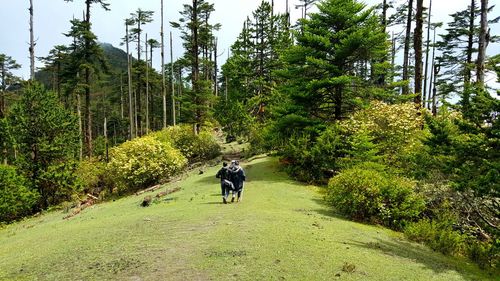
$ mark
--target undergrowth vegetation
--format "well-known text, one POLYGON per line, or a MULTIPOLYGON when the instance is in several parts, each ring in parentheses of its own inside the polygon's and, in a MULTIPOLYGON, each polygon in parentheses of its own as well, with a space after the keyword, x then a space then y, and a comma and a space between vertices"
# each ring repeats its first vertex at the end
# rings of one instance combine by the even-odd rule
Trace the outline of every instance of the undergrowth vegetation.
POLYGON ((108 172, 114 176, 119 193, 124 193, 137 190, 148 186, 157 182, 162 178, 168 178, 173 176, 184 168, 187 163, 186 157, 178 150, 172 147, 171 143, 165 142, 161 142, 152 136, 147 136, 129 141, 111 150, 110 153, 111 160, 108 166, 108 172))
POLYGON ((35 205, 40 196, 36 191, 29 187, 29 183, 23 176, 18 174, 14 167, 0 164, 0 222, 9 222, 22 217, 30 213, 31 210, 35 205))
POLYGON ((264 136, 267 146, 273 148, 281 157, 281 162, 288 173, 299 180, 328 185, 326 199, 336 211, 352 219, 384 225, 405 232, 408 238, 428 245, 433 249, 449 255, 466 256, 483 267, 495 268, 499 266, 500 254, 498 184, 499 180, 498 139, 494 135, 496 123, 485 125, 474 123, 459 112, 442 108, 440 114, 434 117, 424 110, 417 110, 413 103, 391 104, 376 101, 352 113, 349 118, 329 124, 312 123, 286 137, 285 128, 279 128, 282 119, 269 125, 271 136, 264 136))

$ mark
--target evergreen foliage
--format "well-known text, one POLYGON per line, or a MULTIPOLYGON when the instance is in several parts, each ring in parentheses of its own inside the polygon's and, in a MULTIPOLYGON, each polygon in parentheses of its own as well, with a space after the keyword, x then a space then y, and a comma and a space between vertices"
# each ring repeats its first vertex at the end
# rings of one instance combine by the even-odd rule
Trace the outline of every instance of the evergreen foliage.
POLYGON ((19 175, 14 167, 0 164, 0 222, 10 222, 16 219, 18 219, 30 214, 38 199, 39 195, 36 191, 32 190, 29 186, 29 182, 23 177, 19 175))
POLYGON ((72 194, 79 190, 75 174, 77 153, 79 146, 79 138, 77 118, 60 104, 55 93, 46 90, 38 82, 27 85, 20 101, 12 107, 12 111, 9 117, 12 130, 16 132, 14 136, 17 150, 17 164, 20 168, 20 172, 26 176, 40 195, 39 208, 46 208, 51 205, 57 204, 64 200, 69 200, 72 194))
POLYGON ((347 113, 351 112, 362 104, 367 93, 355 86, 360 84, 360 78, 354 75, 355 65, 374 59, 380 59, 386 51, 385 35, 372 9, 366 9, 366 5, 353 1, 328 0, 318 4, 319 13, 311 13, 310 19, 305 19, 300 22, 300 30, 296 34, 297 44, 288 49, 284 55, 286 68, 278 73, 285 79, 282 90, 287 96, 288 100, 281 107, 277 128, 282 128, 286 131, 279 131, 285 136, 289 136, 295 131, 300 131, 324 122, 331 122, 345 118, 347 113))

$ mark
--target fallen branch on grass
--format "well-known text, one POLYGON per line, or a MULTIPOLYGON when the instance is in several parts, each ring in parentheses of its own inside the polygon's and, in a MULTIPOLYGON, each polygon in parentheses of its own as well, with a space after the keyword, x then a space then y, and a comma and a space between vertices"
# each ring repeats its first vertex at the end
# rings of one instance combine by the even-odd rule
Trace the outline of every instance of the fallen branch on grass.
POLYGON ((95 204, 96 201, 98 201, 98 198, 88 193, 86 199, 78 203, 77 207, 74 208, 72 212, 64 217, 62 218, 64 219, 68 219, 75 216, 88 207, 89 207, 95 204))
POLYGON ((150 187, 146 189, 139 191, 135 193, 136 196, 147 192, 152 192, 160 188, 161 188, 161 186, 163 185, 160 184, 156 185, 152 187, 150 187))
POLYGON ((167 195, 181 190, 181 187, 178 187, 168 190, 158 193, 155 197, 158 198, 160 198, 167 195))
POLYGON ((141 203, 141 206, 144 207, 150 206, 153 201, 158 200, 160 200, 158 199, 167 195, 178 191, 181 190, 181 187, 176 187, 165 191, 160 192, 157 194, 156 194, 155 198, 153 198, 149 195, 145 197, 141 203))

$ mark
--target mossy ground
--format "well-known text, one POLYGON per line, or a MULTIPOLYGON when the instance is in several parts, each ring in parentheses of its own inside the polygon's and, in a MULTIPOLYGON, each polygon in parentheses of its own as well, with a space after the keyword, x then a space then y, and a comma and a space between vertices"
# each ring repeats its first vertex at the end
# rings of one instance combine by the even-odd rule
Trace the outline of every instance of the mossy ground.
POLYGON ((156 193, 179 186, 183 189, 146 208, 140 207, 144 195, 127 197, 116 201, 96 205, 69 219, 63 220, 65 213, 57 211, 10 225, 0 230, 0 280, 426 280, 495 280, 496 277, 463 260, 444 256, 418 244, 408 242, 398 233, 380 227, 361 224, 336 217, 324 203, 317 187, 308 186, 289 180, 285 174, 279 171, 276 158, 258 157, 243 164, 248 177, 242 202, 224 205, 221 201, 219 182, 213 177, 219 167, 207 168, 202 175, 194 170, 184 181, 168 184, 156 193))

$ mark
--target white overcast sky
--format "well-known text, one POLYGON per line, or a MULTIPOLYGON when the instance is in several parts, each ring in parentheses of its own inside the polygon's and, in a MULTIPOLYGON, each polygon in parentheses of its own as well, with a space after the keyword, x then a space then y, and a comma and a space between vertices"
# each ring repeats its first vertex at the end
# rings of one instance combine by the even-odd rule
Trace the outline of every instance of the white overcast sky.
MULTIPOLYGON (((84 0, 76 0, 68 3, 63 0, 33 0, 34 4, 35 20, 36 56, 46 56, 52 47, 59 44, 69 44, 69 40, 62 34, 69 30, 70 26, 69 20, 73 17, 81 18, 84 7, 84 0)), ((93 31, 101 42, 108 42, 120 48, 119 44, 125 32, 123 21, 139 8, 154 11, 154 22, 146 25, 144 28, 150 38, 156 38, 159 42, 160 20, 160 0, 109 0, 111 11, 105 11, 97 5, 93 7, 91 17, 93 31)), ((29 16, 28 12, 29 0, 0 0, 0 52, 12 57, 22 65, 22 69, 14 73, 26 79, 29 75, 29 54, 28 49, 29 35, 28 26, 29 16)), ((261 0, 208 0, 215 5, 215 11, 212 17, 212 22, 222 23, 222 28, 217 34, 219 41, 221 59, 225 61, 227 50, 241 30, 244 19, 260 4, 261 0)), ((449 14, 466 8, 471 0, 433 0, 433 21, 449 22, 449 14)), ((179 12, 184 4, 190 3, 190 0, 164 0, 165 32, 167 36, 172 29, 168 22, 179 20, 179 12)), ((183 52, 178 32, 174 29, 174 58, 181 56, 183 52)), ((300 17, 301 11, 294 8, 295 4, 300 4, 299 0, 288 0, 293 20, 300 17)), ((286 0, 275 0, 276 12, 284 12, 286 0)), ((490 44, 488 51, 489 55, 500 53, 500 44, 490 44)), ((160 54, 158 49, 154 55, 154 65, 157 69, 160 64, 160 54)), ((500 24, 491 28, 492 35, 500 35, 500 24)), ((500 16, 500 7, 495 7, 494 11, 490 18, 500 16)), ((372 5, 382 2, 379 0, 364 0, 365 4, 372 5)), ((169 53, 168 44, 165 50, 167 56, 169 53)), ((424 6, 428 6, 428 0, 424 0, 424 6)), ((41 63, 37 62, 37 67, 41 67, 41 63)), ((399 4, 405 0, 398 0, 399 4)), ((166 37, 165 44, 169 43, 166 37)), ((165 62, 169 61, 168 55, 165 62)))

